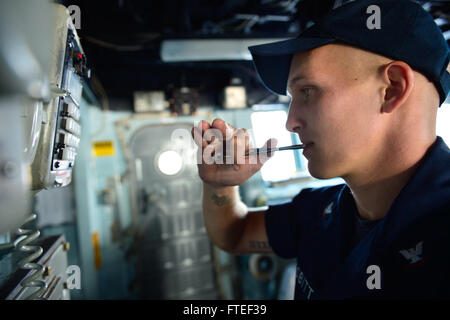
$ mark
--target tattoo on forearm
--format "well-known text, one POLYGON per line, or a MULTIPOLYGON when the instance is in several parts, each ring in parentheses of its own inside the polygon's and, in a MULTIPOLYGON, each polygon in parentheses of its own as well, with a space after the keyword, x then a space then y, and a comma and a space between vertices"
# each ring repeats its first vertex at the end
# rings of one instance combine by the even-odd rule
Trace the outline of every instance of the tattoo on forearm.
POLYGON ((229 204, 231 200, 228 196, 219 196, 215 194, 213 194, 211 198, 217 206, 222 206, 226 204, 229 204))
POLYGON ((268 242, 264 241, 250 241, 250 248, 253 249, 270 249, 270 246, 268 242))

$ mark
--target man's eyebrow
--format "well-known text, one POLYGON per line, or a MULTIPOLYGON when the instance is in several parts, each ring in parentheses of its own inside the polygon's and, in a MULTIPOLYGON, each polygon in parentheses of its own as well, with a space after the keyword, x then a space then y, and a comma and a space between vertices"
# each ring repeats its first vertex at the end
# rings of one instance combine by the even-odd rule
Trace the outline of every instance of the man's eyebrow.
POLYGON ((295 82, 308 78, 306 76, 299 74, 301 75, 297 75, 293 77, 294 78, 288 80, 288 87, 292 86, 295 82))
POLYGON ((298 81, 302 80, 307 79, 307 77, 301 74, 299 74, 293 77, 294 78, 289 79, 287 84, 286 91, 287 95, 290 96, 290 90, 294 84, 298 81))

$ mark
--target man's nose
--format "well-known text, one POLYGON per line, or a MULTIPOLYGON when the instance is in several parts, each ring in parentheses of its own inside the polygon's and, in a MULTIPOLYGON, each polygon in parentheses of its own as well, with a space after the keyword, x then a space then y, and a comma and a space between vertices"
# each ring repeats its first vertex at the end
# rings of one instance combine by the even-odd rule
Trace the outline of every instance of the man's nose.
POLYGON ((305 125, 305 123, 301 116, 300 112, 301 113, 299 108, 295 106, 295 105, 292 101, 289 108, 288 116, 285 127, 288 131, 296 133, 299 129, 303 129, 305 125))

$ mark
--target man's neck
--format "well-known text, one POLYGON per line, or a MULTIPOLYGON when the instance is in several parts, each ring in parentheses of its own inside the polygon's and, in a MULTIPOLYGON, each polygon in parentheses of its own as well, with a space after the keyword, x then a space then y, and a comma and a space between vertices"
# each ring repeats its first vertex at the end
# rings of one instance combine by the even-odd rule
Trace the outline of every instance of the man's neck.
POLYGON ((369 173, 364 177, 361 175, 357 177, 354 176, 344 177, 353 195, 360 217, 365 220, 377 220, 383 218, 387 213, 392 204, 401 191, 417 170, 421 160, 434 141, 424 142, 418 146, 417 145, 407 149, 406 156, 404 150, 396 155, 390 157, 389 161, 383 160, 384 165, 378 166, 379 170, 375 173, 369 173))
POLYGON ((352 185, 351 183, 347 182, 350 188, 355 201, 356 206, 361 219, 366 220, 377 220, 383 218, 386 214, 397 196, 415 172, 417 168, 417 164, 407 170, 381 180, 369 184, 361 185, 352 185))

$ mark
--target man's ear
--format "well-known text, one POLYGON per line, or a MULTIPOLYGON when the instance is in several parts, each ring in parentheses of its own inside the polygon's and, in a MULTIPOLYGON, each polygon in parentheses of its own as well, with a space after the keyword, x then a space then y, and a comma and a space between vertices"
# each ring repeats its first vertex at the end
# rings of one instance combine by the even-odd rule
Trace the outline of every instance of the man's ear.
POLYGON ((410 95, 414 86, 414 72, 409 65, 401 61, 393 61, 384 67, 382 71, 382 76, 386 85, 384 98, 381 111, 389 113, 394 111, 406 101, 410 95))

